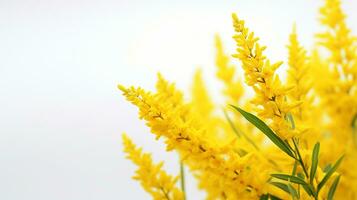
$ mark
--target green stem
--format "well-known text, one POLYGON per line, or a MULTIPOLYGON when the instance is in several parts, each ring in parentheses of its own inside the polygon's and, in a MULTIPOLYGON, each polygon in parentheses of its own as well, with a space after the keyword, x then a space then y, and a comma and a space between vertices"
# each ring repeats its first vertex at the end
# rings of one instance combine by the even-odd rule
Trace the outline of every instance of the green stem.
POLYGON ((169 200, 170 200, 170 198, 168 192, 165 191, 164 188, 160 187, 160 189, 163 193, 166 199, 169 200))
POLYGON ((182 161, 180 161, 180 174, 181 182, 180 180, 181 184, 181 189, 183 193, 183 199, 186 200, 185 184, 185 180, 184 167, 182 161))
MULTIPOLYGON (((310 179, 309 176, 309 175, 305 166, 302 158, 297 144, 294 138, 292 139, 296 152, 296 153, 298 157, 297 161, 298 161, 303 169, 305 175, 308 180, 310 179)), ((311 182, 310 180, 309 183, 310 181, 310 185, 309 185, 312 191, 313 196, 315 200, 318 200, 318 193, 317 193, 315 188, 311 182)))
POLYGON ((306 177, 309 179, 309 176, 305 166, 303 162, 303 160, 300 153, 299 149, 294 138, 292 139, 293 141, 293 143, 298 156, 298 160, 303 169, 304 172, 306 177))

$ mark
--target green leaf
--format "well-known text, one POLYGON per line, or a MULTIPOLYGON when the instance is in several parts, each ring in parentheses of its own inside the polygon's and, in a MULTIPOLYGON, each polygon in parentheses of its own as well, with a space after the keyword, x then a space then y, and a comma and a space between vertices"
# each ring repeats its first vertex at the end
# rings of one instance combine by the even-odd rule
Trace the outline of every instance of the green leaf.
POLYGON ((291 157, 294 158, 295 158, 293 154, 286 143, 273 132, 264 122, 254 115, 239 108, 233 105, 231 105, 232 107, 242 114, 245 119, 246 119, 264 133, 274 144, 291 157))
POLYGON ((305 192, 311 196, 313 196, 314 192, 313 191, 309 185, 302 185, 304 190, 307 191, 305 192))
POLYGON ((296 174, 296 173, 298 162, 299 161, 295 160, 292 172, 292 176, 295 176, 296 174))
POLYGON ((302 178, 298 177, 285 174, 271 174, 272 177, 287 181, 294 183, 296 183, 302 185, 307 185, 307 184, 302 178))
POLYGON ((318 160, 320 145, 319 141, 318 143, 315 144, 312 155, 312 163, 310 173, 310 182, 312 183, 315 176, 318 165, 318 160))
POLYGON ((305 179, 305 175, 301 172, 298 172, 297 175, 299 177, 302 179, 305 179))
POLYGON ((340 178, 341 175, 339 175, 333 182, 330 188, 328 194, 328 198, 326 199, 330 200, 333 200, 334 194, 337 188, 340 178))
POLYGON ((328 165, 327 164, 323 170, 324 174, 325 173, 329 170, 330 170, 332 166, 333 165, 329 164, 328 165))
POLYGON ((269 194, 269 199, 272 200, 283 200, 273 195, 269 194))
POLYGON ((287 185, 283 183, 279 182, 271 182, 269 183, 275 186, 288 193, 290 193, 287 185))
POLYGON ((291 184, 286 185, 288 186, 289 192, 292 196, 294 200, 299 198, 298 195, 298 194, 295 188, 292 187, 291 184))
POLYGON ((336 171, 338 167, 342 161, 344 157, 344 155, 340 157, 332 167, 328 170, 326 174, 322 180, 318 185, 317 189, 318 193, 324 185, 335 171, 336 171))
POLYGON ((259 197, 261 198, 258 199, 263 200, 270 200, 268 199, 273 200, 283 200, 273 195, 268 193, 269 194, 265 194, 259 197))
POLYGON ((261 196, 260 195, 260 200, 268 200, 269 199, 269 195, 265 194, 261 196))
POLYGON ((295 188, 293 188, 290 184, 286 184, 279 182, 270 182, 270 184, 271 184, 290 194, 294 197, 298 198, 298 194, 295 188))

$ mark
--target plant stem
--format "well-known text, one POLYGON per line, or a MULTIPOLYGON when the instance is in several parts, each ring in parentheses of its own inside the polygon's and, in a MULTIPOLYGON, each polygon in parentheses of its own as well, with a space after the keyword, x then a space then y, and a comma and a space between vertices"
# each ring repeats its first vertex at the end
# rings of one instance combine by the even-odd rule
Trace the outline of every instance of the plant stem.
POLYGON ((169 200, 170 200, 170 198, 168 192, 165 191, 164 188, 160 187, 160 189, 163 193, 166 199, 169 200))
POLYGON ((180 175, 181 181, 180 179, 181 185, 181 189, 183 193, 183 199, 186 200, 185 184, 185 180, 184 167, 182 161, 180 161, 180 175))
POLYGON ((306 177, 309 179, 309 176, 305 166, 302 159, 299 149, 294 138, 292 139, 293 141, 293 143, 296 150, 296 152, 298 156, 298 160, 300 163, 302 167, 306 177))
POLYGON ((318 200, 318 193, 317 193, 315 188, 312 183, 312 179, 311 181, 309 176, 309 175, 305 166, 302 158, 297 144, 294 138, 291 140, 293 140, 294 148, 295 146, 296 153, 298 157, 296 161, 298 161, 303 169, 304 173, 306 177, 309 181, 310 185, 309 185, 312 191, 313 196, 315 200, 318 200))

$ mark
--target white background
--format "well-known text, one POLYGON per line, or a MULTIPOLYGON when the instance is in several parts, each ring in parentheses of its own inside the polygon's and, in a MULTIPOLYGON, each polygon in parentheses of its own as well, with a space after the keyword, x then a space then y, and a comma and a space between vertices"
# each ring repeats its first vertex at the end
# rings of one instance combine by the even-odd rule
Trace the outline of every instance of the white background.
MULTIPOLYGON (((125 131, 148 152, 152 152, 156 161, 163 159, 167 160, 167 170, 172 173, 177 173, 177 158, 175 154, 163 153, 165 146, 155 141, 142 121, 137 120, 136 109, 124 100, 116 88, 117 83, 128 85, 139 85, 151 90, 154 86, 157 71, 161 71, 167 79, 177 82, 178 87, 187 92, 193 71, 200 66, 204 71, 211 93, 219 95, 219 86, 214 79, 214 50, 213 41, 215 33, 220 33, 229 53, 234 53, 234 43, 232 39, 231 13, 236 12, 245 19, 248 25, 261 38, 261 42, 269 47, 267 53, 272 60, 286 60, 286 43, 294 22, 296 22, 300 38, 306 47, 311 48, 313 43, 313 35, 317 30, 317 7, 323 2, 316 0, 211 0, 207 1, 171 0, 104 0, 100 1, 88 0, 0 0, 0 200, 39 200, 150 199, 137 182, 130 179, 134 171, 133 165, 123 157, 121 142, 121 133, 125 131)), ((356 14, 357 4, 356 0, 344 0, 344 8, 349 16, 348 22, 353 31, 357 30, 356 14)), ((189 179, 189 199, 203 199, 202 194, 195 189, 195 183, 189 179)))

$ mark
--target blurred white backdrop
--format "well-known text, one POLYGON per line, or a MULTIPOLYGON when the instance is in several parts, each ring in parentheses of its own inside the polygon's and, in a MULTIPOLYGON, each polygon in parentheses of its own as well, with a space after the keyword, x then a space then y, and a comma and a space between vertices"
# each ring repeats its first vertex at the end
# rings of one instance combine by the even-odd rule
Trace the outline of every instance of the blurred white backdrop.
MULTIPOLYGON (((155 160, 168 159, 166 167, 169 172, 177 173, 177 155, 164 152, 164 145, 154 141, 143 121, 137 119, 136 109, 125 101, 115 86, 119 83, 126 85, 139 85, 151 90, 156 80, 156 74, 159 70, 168 79, 176 82, 179 88, 188 91, 193 71, 199 66, 204 70, 211 94, 219 94, 219 87, 213 79, 214 73, 213 41, 215 33, 220 33, 229 53, 233 53, 234 43, 232 39, 231 12, 237 12, 268 47, 267 54, 274 60, 284 60, 286 56, 286 44, 293 23, 296 22, 300 39, 305 46, 309 48, 313 45, 313 35, 318 29, 317 10, 322 1, 314 0, 230 0, 226 1, 212 0, 208 1, 170 0, 104 0, 100 1, 88 0, 0 0, 0 200, 40 200, 143 199, 150 198, 131 177, 134 171, 132 163, 124 159, 121 143, 121 133, 125 131, 140 145, 147 151, 154 153, 155 160)), ((356 34, 357 1, 345 0, 343 5, 348 15, 348 24, 356 34)), ((195 183, 189 179, 189 199, 203 199, 203 194, 195 189, 195 183)))

